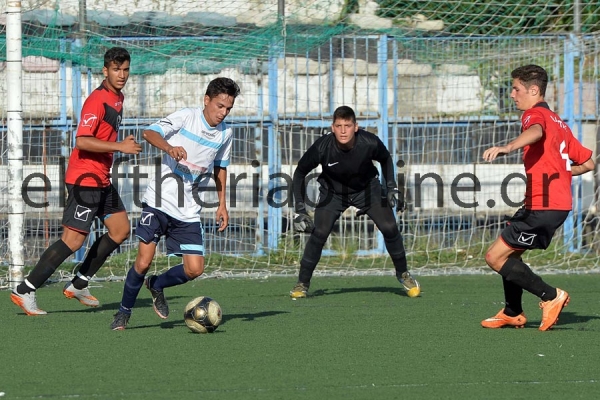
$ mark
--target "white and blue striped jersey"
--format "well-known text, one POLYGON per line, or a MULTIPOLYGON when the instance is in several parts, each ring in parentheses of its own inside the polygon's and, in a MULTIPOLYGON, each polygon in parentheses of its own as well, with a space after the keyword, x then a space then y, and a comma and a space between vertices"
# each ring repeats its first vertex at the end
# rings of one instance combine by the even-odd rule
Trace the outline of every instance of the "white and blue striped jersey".
POLYGON ((162 158, 160 176, 155 176, 148 184, 143 201, 150 206, 160 210, 181 221, 188 222, 195 222, 200 220, 199 216, 204 200, 204 191, 210 180, 215 166, 223 168, 229 166, 232 141, 232 129, 227 127, 224 121, 215 127, 209 126, 204 117, 202 108, 184 108, 151 125, 146 129, 155 131, 162 135, 171 146, 181 146, 186 150, 187 160, 177 161, 165 153, 162 158))

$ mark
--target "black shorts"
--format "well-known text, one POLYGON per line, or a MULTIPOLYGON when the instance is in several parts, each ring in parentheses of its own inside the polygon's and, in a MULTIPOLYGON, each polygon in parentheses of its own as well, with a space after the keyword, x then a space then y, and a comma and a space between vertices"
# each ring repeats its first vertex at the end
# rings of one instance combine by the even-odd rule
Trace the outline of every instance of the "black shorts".
POLYGON ((116 189, 112 185, 102 188, 67 184, 68 195, 62 221, 62 225, 79 232, 89 233, 95 216, 103 220, 112 214, 126 211, 123 203, 116 189))
POLYGON ((399 233, 396 217, 383 194, 381 183, 377 179, 373 179, 364 190, 350 194, 340 194, 329 190, 323 186, 320 187, 319 201, 316 207, 314 216, 315 230, 328 236, 331 232, 335 223, 346 209, 351 206, 355 207, 363 214, 367 214, 386 237, 396 237, 399 233))
POLYGON ((369 183, 365 189, 354 193, 348 193, 342 194, 334 192, 322 184, 319 189, 319 196, 317 204, 315 208, 324 208, 340 214, 345 211, 348 207, 353 206, 360 210, 367 210, 374 207, 388 207, 386 196, 383 195, 381 182, 375 177, 369 183))
POLYGON ((545 249, 549 246, 555 232, 564 222, 571 211, 545 210, 528 210, 521 207, 508 222, 508 226, 502 231, 501 235, 502 239, 509 247, 520 250, 541 249, 545 249))

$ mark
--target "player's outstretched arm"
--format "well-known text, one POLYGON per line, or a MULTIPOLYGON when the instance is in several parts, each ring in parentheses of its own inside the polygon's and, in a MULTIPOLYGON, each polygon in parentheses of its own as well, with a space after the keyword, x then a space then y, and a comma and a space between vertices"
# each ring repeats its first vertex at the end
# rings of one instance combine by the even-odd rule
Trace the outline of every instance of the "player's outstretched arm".
POLYGON ((171 157, 178 161, 187 159, 187 152, 183 147, 179 146, 171 146, 158 132, 151 130, 144 130, 143 134, 143 138, 149 143, 153 146, 167 153, 171 157))
POLYGON ((490 162, 494 160, 499 156, 508 154, 511 152, 532 144, 540 140, 543 136, 543 129, 539 124, 535 124, 523 132, 514 140, 505 146, 494 146, 484 151, 483 156, 484 161, 490 162))
POLYGON ((142 149, 141 145, 136 141, 134 136, 132 135, 128 135, 123 141, 119 143, 120 145, 120 149, 119 151, 126 154, 132 154, 136 155, 140 153, 142 149))
POLYGON ((121 142, 112 142, 103 140, 90 136, 85 136, 77 137, 75 147, 80 150, 97 153, 103 153, 120 152, 128 154, 139 154, 142 150, 141 145, 136 142, 134 137, 131 135, 121 142))

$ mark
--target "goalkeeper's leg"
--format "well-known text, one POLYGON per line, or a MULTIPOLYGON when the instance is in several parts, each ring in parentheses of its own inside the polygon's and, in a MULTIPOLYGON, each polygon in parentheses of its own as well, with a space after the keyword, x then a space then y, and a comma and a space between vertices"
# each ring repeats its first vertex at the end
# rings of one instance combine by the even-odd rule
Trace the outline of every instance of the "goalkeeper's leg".
POLYGON ((291 298, 301 298, 306 296, 314 272, 322 254, 323 247, 332 230, 335 223, 345 209, 342 205, 340 196, 334 195, 324 204, 319 204, 315 210, 314 219, 315 228, 309 237, 300 264, 300 269, 297 283, 290 293, 291 298))
POLYGON ((396 223, 395 215, 391 208, 381 202, 374 201, 368 209, 367 213, 381 232, 384 238, 386 248, 394 264, 396 277, 405 290, 409 297, 417 297, 420 293, 420 284, 408 271, 405 249, 403 244, 403 240, 396 223))

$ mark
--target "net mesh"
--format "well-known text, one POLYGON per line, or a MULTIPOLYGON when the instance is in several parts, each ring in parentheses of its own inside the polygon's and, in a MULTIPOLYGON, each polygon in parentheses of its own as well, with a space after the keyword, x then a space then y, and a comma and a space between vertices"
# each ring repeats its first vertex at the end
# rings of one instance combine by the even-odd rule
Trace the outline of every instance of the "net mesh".
MULTIPOLYGON (((533 62, 546 68, 552 76, 546 99, 565 119, 588 148, 596 149, 597 134, 600 19, 594 2, 583 2, 577 12, 573 1, 549 2, 506 0, 500 2, 446 1, 286 1, 284 19, 276 1, 231 2, 224 8, 201 2, 168 1, 128 3, 117 1, 99 8, 81 1, 22 1, 23 63, 24 174, 30 187, 47 186, 45 191, 27 191, 25 222, 25 255, 28 267, 34 264, 47 246, 60 237, 64 194, 60 187, 82 103, 102 79, 102 54, 113 45, 125 46, 132 54, 132 75, 124 91, 126 97, 121 134, 139 136, 146 125, 182 107, 199 106, 208 81, 219 75, 234 78, 243 90, 228 120, 235 133, 228 188, 231 223, 226 233, 217 233, 212 210, 203 212, 207 246, 207 273, 222 276, 258 276, 296 273, 306 237, 291 232, 286 183, 302 153, 330 126, 332 110, 343 104, 354 107, 361 126, 387 140, 406 190, 408 209, 399 219, 411 268, 419 273, 472 273, 485 271, 483 258, 486 247, 496 238, 524 192, 520 154, 513 154, 488 166, 480 163, 482 152, 489 146, 507 142, 520 132, 519 115, 510 98, 510 70, 533 62), (473 176, 480 182, 480 191, 467 190, 474 185, 473 176)), ((526 261, 545 271, 597 272, 596 175, 589 174, 574 180, 575 211, 548 251, 530 252, 526 261)), ((350 208, 340 219, 327 243, 317 274, 391 274, 392 266, 375 226, 350 208)), ((145 143, 142 155, 134 160, 122 160, 112 171, 135 228, 147 179, 152 178, 159 153, 145 143)), ((0 259, 8 266, 7 178, 6 103, 6 9, 0 4, 0 129, 2 133, 0 182, 0 259)), ((121 277, 135 257, 136 240, 132 237, 108 260, 102 276, 121 277)), ((155 269, 161 270, 178 261, 161 257, 164 249, 160 247, 155 269)), ((313 179, 307 193, 314 199, 318 190, 313 179)), ((97 224, 90 241, 105 232, 97 224)), ((75 263, 84 256, 81 251, 69 260, 75 263)), ((6 283, 6 273, 0 269, 0 282, 6 283)))

